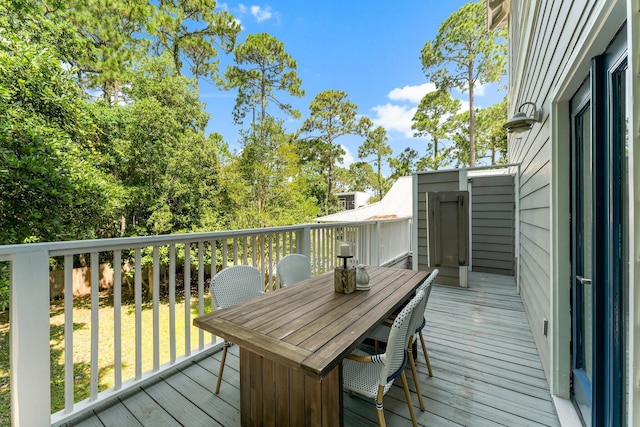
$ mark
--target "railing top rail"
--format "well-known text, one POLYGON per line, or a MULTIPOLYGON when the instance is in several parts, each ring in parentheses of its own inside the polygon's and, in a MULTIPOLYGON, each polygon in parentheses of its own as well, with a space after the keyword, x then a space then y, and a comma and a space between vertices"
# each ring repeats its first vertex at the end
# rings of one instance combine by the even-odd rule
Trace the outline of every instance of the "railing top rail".
POLYGON ((0 261, 9 261, 14 254, 48 251, 50 256, 60 256, 95 250, 105 251, 174 244, 193 242, 207 241, 224 238, 253 236, 295 231, 306 228, 313 229, 333 227, 352 226, 380 223, 386 223, 406 221, 411 218, 400 218, 345 222, 311 223, 288 226, 220 231, 210 232, 160 235, 83 240, 5 245, 0 245, 0 261))

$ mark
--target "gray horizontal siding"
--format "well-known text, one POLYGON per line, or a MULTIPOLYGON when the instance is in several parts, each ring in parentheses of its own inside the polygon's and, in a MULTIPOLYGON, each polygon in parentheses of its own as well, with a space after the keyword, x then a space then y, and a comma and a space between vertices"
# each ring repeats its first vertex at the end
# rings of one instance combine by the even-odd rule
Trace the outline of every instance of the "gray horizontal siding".
MULTIPOLYGON (((543 126, 537 126, 520 138, 511 138, 508 149, 510 162, 520 164, 520 261, 519 280, 524 305, 531 324, 534 337, 546 373, 549 378, 551 366, 550 344, 541 327, 543 319, 550 319, 551 272, 550 203, 551 161, 550 125, 548 121, 549 108, 544 108, 543 126)), ((519 35, 511 38, 511 42, 517 41, 520 45, 510 47, 511 52, 519 52, 518 56, 512 56, 511 73, 521 69, 524 73, 519 76, 510 75, 510 112, 514 111, 521 103, 529 101, 543 107, 548 106, 552 96, 558 85, 563 84, 560 79, 569 63, 566 59, 574 53, 583 36, 583 30, 596 4, 596 0, 586 0, 582 2, 559 2, 535 1, 527 8, 515 8, 512 12, 516 13, 510 20, 510 33, 519 35), (518 24, 531 22, 534 28, 518 28, 518 24), (522 13, 531 15, 518 16, 522 13)))
POLYGON ((476 271, 508 275, 513 275, 515 268, 515 258, 514 251, 515 231, 514 227, 515 213, 514 178, 510 175, 500 175, 496 176, 476 177, 472 178, 472 269, 476 271))

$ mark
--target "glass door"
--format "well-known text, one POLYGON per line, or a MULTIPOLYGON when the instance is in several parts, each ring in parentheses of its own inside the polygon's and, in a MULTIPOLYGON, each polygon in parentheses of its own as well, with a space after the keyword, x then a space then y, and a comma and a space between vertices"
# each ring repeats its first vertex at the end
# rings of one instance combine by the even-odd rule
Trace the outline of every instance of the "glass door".
POLYGON ((592 263, 593 216, 592 211, 593 202, 592 177, 591 112, 588 84, 586 82, 572 101, 572 178, 572 320, 573 324, 572 355, 573 388, 574 400, 586 425, 591 426, 592 373, 593 359, 592 355, 593 339, 592 263))
POLYGON ((573 97, 570 104, 571 121, 571 294, 572 334, 572 397, 585 426, 623 426, 626 422, 625 415, 628 357, 627 352, 629 324, 628 314, 629 226, 627 111, 628 97, 626 87, 629 78, 624 26, 604 53, 592 59, 589 77, 573 97))

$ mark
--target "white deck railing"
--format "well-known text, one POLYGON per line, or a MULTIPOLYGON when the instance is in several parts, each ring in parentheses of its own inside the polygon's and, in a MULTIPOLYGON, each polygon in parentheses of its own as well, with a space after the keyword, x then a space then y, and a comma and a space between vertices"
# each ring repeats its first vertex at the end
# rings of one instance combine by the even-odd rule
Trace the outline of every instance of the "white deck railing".
POLYGON ((219 344, 219 340, 201 331, 194 331, 192 306, 197 305, 197 315, 205 314, 205 286, 212 271, 231 265, 244 264, 256 266, 264 273, 266 291, 273 290, 278 286, 274 269, 278 260, 288 253, 303 253, 311 258, 313 274, 320 274, 336 266, 335 248, 337 239, 355 242, 354 264, 383 265, 410 253, 411 247, 411 219, 400 219, 351 223, 312 224, 286 227, 189 234, 0 246, 0 262, 9 262, 11 274, 10 333, 12 424, 18 426, 60 424, 98 405, 219 344), (90 275, 90 332, 91 350, 87 360, 74 359, 74 317, 73 268, 80 258, 90 267, 106 262, 116 267, 115 271, 129 269, 134 296, 135 324, 122 325, 122 304, 123 274, 115 274, 113 281, 113 324, 101 325, 100 318, 99 268, 92 268, 90 275), (54 264, 64 269, 64 408, 52 414, 51 397, 51 374, 50 272, 54 264), (135 368, 131 375, 123 375, 123 328, 135 328, 135 368), (89 398, 77 401, 74 367, 78 364, 89 365, 90 377, 84 393, 89 398), (112 366, 99 366, 98 359, 103 343, 100 338, 101 327, 113 329, 108 350, 114 354, 112 366), (161 282, 161 271, 164 289, 168 294, 169 325, 161 328, 159 318, 161 282), (153 322, 142 323, 143 295, 145 289, 150 297, 153 322), (106 390, 100 390, 101 370, 113 371, 110 381, 114 386, 106 390), (184 310, 180 313, 175 309, 176 293, 184 292, 184 310), (152 355, 142 354, 142 340, 153 340, 152 355), (182 285, 176 283, 176 275, 184 277, 182 285), (175 331, 178 324, 184 324, 184 331, 175 331))

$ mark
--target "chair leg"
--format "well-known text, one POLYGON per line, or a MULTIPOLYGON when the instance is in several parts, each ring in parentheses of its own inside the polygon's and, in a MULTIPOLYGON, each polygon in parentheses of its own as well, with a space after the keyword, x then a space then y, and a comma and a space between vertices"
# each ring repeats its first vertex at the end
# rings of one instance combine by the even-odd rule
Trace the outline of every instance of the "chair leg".
POLYGON ((384 386, 380 385, 378 388, 378 392, 376 400, 376 409, 378 418, 379 426, 382 427, 386 427, 386 423, 384 415, 383 401, 384 391, 384 386))
POLYGON ((413 352, 409 351, 409 361, 411 368, 413 376, 416 389, 416 393, 418 397, 420 409, 421 411, 425 411, 425 408, 423 400, 421 393, 420 385, 414 358, 412 353, 413 352))
POLYGON ((219 393, 219 391, 222 379, 223 372, 225 364, 229 343, 225 340, 222 358, 220 364, 219 373, 216 387, 215 391, 215 395, 219 393))
POLYGON ((427 350, 423 336, 422 331, 420 331, 419 334, 423 351, 425 357, 425 361, 428 369, 429 376, 432 377, 433 375, 431 366, 427 350))
POLYGON ((405 396, 409 409, 410 414, 412 421, 413 427, 418 427, 418 426, 415 414, 412 403, 410 392, 408 385, 408 383, 404 370, 403 370, 401 374, 401 377, 405 394, 405 396))

